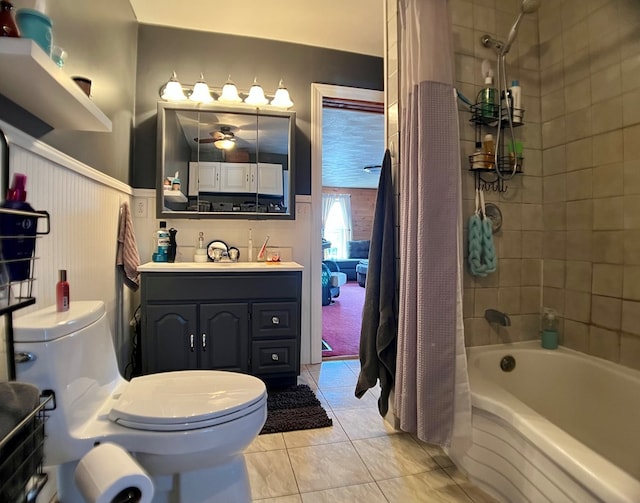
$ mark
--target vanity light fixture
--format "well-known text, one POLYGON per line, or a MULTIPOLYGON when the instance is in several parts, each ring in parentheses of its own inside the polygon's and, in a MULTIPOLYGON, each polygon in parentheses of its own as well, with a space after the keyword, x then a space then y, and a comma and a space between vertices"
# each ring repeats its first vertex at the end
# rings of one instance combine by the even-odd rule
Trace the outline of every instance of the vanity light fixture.
POLYGON ((221 90, 209 88, 202 73, 199 80, 194 84, 182 85, 177 78, 175 71, 172 76, 160 89, 160 96, 164 101, 177 102, 189 100, 196 103, 209 104, 217 100, 212 95, 212 90, 218 95, 217 102, 225 104, 239 104, 243 103, 255 107, 269 106, 274 108, 287 109, 291 108, 294 104, 291 99, 288 91, 281 79, 274 95, 265 96, 264 90, 258 83, 256 77, 248 93, 242 92, 247 97, 243 100, 230 76, 221 90), (188 98, 184 93, 188 91, 188 98))
POLYGON ((287 89, 283 83, 283 79, 280 79, 278 88, 275 93, 274 99, 269 103, 274 106, 287 109, 293 106, 293 102, 291 101, 289 93, 287 89))
POLYGON ((268 104, 268 101, 264 94, 263 88, 257 83, 257 78, 254 78, 254 82, 249 91, 249 95, 245 98, 244 102, 250 105, 259 106, 268 104))
POLYGON ((193 85, 193 90, 189 97, 189 100, 197 102, 206 103, 210 103, 214 101, 214 100, 210 93, 210 89, 204 79, 202 72, 201 74, 200 80, 193 85))
POLYGON ((165 84, 161 90, 161 96, 163 100, 170 101, 182 101, 187 99, 183 91, 181 83, 177 79, 176 72, 173 72, 172 76, 169 81, 165 84))
POLYGON ((219 102, 224 103, 238 103, 243 102, 239 95, 237 88, 231 79, 230 74, 228 79, 222 89, 220 97, 218 99, 219 102))

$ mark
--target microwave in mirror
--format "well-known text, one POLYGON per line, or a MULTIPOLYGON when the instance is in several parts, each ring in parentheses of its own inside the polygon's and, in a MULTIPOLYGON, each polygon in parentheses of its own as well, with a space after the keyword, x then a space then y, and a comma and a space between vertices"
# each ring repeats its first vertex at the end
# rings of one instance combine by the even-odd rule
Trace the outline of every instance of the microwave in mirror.
POLYGON ((177 104, 159 102, 158 107, 157 196, 157 218, 238 218, 295 219, 294 196, 294 152, 295 112, 259 109, 247 106, 225 107, 219 105, 177 104))

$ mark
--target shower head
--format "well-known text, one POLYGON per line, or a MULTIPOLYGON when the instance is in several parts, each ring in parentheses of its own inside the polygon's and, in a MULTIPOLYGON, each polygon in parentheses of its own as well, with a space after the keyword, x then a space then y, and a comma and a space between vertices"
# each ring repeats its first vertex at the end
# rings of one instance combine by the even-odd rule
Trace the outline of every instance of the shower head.
POLYGON ((523 0, 521 7, 521 11, 526 14, 529 14, 534 12, 538 10, 540 6, 540 0, 523 0))
POLYGON ((501 55, 506 55, 510 49, 511 46, 515 40, 519 26, 523 16, 526 14, 530 14, 538 10, 540 6, 540 0, 523 0, 521 5, 521 9, 510 31, 506 42, 502 48, 500 52, 501 55))

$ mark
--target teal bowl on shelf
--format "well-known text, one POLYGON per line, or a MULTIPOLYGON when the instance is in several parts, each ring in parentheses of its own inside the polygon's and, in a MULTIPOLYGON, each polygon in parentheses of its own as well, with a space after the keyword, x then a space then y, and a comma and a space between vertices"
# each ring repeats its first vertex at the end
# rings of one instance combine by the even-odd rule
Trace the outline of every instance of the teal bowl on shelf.
POLYGON ((34 40, 44 51, 49 58, 51 56, 52 46, 52 23, 50 18, 44 14, 34 9, 19 9, 16 13, 16 22, 20 31, 22 38, 28 38, 34 40))

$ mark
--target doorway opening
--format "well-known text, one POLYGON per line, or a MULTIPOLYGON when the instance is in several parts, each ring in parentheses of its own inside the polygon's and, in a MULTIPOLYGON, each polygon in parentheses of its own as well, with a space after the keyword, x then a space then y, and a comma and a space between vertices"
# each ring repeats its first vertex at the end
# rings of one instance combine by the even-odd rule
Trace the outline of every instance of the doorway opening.
POLYGON ((358 356, 360 333, 365 292, 366 267, 380 170, 374 168, 380 165, 384 153, 385 137, 384 103, 380 102, 330 97, 324 97, 322 104, 322 209, 321 235, 323 246, 322 269, 329 286, 323 287, 322 310, 322 358, 346 358, 358 356))
MULTIPOLYGON (((310 260, 311 302, 310 309, 311 319, 310 354, 312 363, 320 363, 322 359, 322 289, 324 246, 322 239, 322 218, 321 214, 322 198, 323 156, 328 155, 323 149, 323 126, 326 121, 324 115, 325 108, 323 106, 325 100, 332 98, 382 104, 384 103, 384 91, 314 83, 311 86, 311 156, 312 168, 311 203, 314 210, 311 215, 312 239, 310 251, 310 260)), ((335 132, 341 132, 340 127, 331 129, 335 132)), ((382 153, 375 164, 380 164, 382 153)), ((342 138, 348 138, 343 133, 342 138)), ((384 139, 387 136, 385 130, 384 139)))

